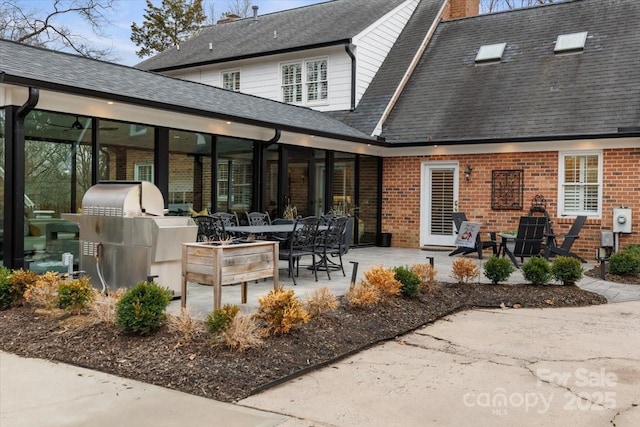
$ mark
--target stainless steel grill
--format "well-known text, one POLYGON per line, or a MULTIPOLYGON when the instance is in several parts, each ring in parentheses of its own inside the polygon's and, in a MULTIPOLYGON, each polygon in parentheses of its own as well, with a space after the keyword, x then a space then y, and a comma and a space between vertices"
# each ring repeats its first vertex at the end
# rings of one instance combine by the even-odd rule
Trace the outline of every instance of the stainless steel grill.
POLYGON ((164 216, 164 201, 160 190, 153 184, 145 181, 139 182, 114 181, 101 183, 93 186, 85 193, 82 203, 82 213, 79 217, 81 252, 80 257, 80 269, 90 275, 92 286, 113 290, 124 287, 130 287, 150 277, 157 276, 156 281, 172 290, 177 297, 180 292, 182 243, 196 242, 197 227, 190 217, 164 216))

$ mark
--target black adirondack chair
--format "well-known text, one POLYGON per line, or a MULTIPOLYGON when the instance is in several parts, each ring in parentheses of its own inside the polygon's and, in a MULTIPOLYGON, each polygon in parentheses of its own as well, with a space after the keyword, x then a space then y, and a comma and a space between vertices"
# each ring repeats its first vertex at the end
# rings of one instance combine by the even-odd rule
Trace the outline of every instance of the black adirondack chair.
POLYGON ((549 259, 552 256, 564 256, 573 257, 578 259, 585 264, 587 261, 570 251, 575 240, 579 238, 579 234, 587 218, 586 216, 577 216, 574 221, 568 233, 564 234, 552 234, 548 235, 547 244, 545 248, 545 258, 549 259), (557 246, 557 238, 562 238, 562 242, 560 246, 557 246))
POLYGON ((540 256, 542 244, 545 236, 545 230, 547 226, 547 219, 543 216, 524 216, 520 218, 517 234, 513 242, 513 248, 511 249, 510 244, 504 243, 503 246, 505 253, 509 257, 516 267, 520 267, 517 258, 520 258, 520 262, 523 262, 525 257, 540 256))
MULTIPOLYGON (((494 255, 498 254, 496 232, 490 232, 489 235, 490 239, 484 241, 480 238, 480 234, 477 235, 475 247, 458 247, 451 252, 449 256, 460 254, 465 255, 470 253, 477 252, 479 260, 483 258, 483 250, 488 248, 492 249, 494 255)), ((452 215, 453 221, 458 233, 463 222, 468 221, 465 212, 453 212, 452 215)))

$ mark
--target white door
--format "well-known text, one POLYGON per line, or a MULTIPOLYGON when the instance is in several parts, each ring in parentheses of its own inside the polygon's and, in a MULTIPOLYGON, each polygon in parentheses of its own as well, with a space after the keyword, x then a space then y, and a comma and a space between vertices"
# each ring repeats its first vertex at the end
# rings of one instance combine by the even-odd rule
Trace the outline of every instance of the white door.
POLYGON ((422 166, 421 189, 421 210, 420 245, 454 246, 455 238, 455 231, 452 219, 452 212, 456 211, 458 203, 458 162, 424 162, 422 166))

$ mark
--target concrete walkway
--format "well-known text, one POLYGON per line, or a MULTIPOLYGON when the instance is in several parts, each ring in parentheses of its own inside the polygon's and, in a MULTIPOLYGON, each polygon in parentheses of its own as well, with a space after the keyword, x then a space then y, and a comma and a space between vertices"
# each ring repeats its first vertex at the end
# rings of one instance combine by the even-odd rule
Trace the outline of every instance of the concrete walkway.
MULTIPOLYGON (((325 427, 457 425, 640 426, 640 286, 614 284, 585 277, 580 283, 581 287, 601 293, 611 301, 632 301, 590 307, 555 309, 474 310, 453 315, 395 341, 389 342, 235 404, 227 404, 68 365, 20 357, 0 352, 0 427, 34 426, 233 426, 325 427)), ((349 251, 348 260, 360 263, 359 276, 372 265, 395 266, 426 262, 425 256, 434 256, 439 278, 449 280, 451 259, 443 253, 406 249, 371 248, 349 251)), ((349 288, 350 273, 345 277, 333 272, 331 281, 315 282, 310 272, 302 273, 295 292, 303 294, 319 286, 330 285, 338 294, 349 288)), ((190 290, 191 309, 201 306, 204 312, 211 303, 211 288, 194 284, 190 290)), ((250 284, 249 303, 242 310, 250 310, 260 292, 266 293, 273 286, 268 281, 250 284)), ((239 303, 239 286, 223 289, 223 302, 239 303)), ((515 272, 510 281, 517 283, 523 280, 515 272)), ((179 309, 179 301, 173 301, 172 310, 179 309)), ((285 288, 290 279, 282 277, 285 288)))

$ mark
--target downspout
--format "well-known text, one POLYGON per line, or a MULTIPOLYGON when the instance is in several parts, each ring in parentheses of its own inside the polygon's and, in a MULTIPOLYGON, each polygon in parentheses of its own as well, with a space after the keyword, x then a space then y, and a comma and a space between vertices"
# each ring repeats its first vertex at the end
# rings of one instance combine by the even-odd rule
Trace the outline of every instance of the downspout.
POLYGON ((12 142, 10 140, 5 161, 6 171, 10 181, 8 194, 12 195, 14 202, 7 205, 12 207, 9 213, 8 224, 12 225, 9 230, 5 227, 5 238, 8 237, 10 252, 10 260, 11 268, 15 269, 24 268, 24 241, 22 231, 24 227, 24 204, 16 201, 24 201, 25 185, 24 179, 25 173, 25 140, 24 121, 29 112, 34 110, 39 100, 39 88, 29 87, 29 93, 27 101, 17 109, 13 122, 12 142))
POLYGON ((423 41, 411 62, 388 104, 385 109, 372 134, 372 136, 380 136, 382 133, 382 127, 395 105, 399 97, 407 84, 431 39, 439 23, 442 19, 445 9, 449 1, 444 1, 436 17, 430 27, 423 41))
POLYGON ((353 111, 355 110, 356 98, 356 58, 354 54, 351 50, 351 41, 345 43, 345 50, 347 54, 351 59, 351 103, 350 110, 353 111))

